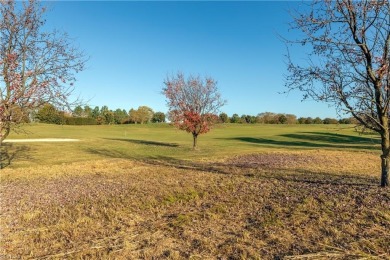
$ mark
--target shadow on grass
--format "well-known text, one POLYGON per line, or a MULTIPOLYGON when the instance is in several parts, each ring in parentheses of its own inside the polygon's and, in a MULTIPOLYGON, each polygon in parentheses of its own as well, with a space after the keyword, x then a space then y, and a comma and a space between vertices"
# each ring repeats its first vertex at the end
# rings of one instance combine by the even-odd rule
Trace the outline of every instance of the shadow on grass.
POLYGON ((302 183, 316 185, 355 186, 377 186, 377 179, 369 176, 353 175, 339 175, 320 172, 314 172, 303 169, 301 170, 288 170, 281 168, 266 168, 256 165, 246 165, 224 162, 207 163, 184 160, 166 156, 138 156, 140 157, 126 154, 122 152, 105 149, 88 149, 87 151, 91 153, 110 158, 116 158, 132 160, 154 166, 171 167, 177 169, 199 171, 209 173, 227 175, 240 175, 249 178, 255 178, 267 180, 274 180, 284 182, 302 183))
POLYGON ((3 169, 11 165, 12 161, 16 160, 17 159, 32 159, 29 155, 30 148, 26 146, 22 145, 17 145, 15 146, 11 143, 2 143, 0 147, 0 169, 3 169))
POLYGON ((179 145, 175 143, 169 143, 153 141, 144 140, 130 139, 122 138, 124 139, 119 138, 115 139, 107 139, 106 137, 106 141, 107 140, 121 141, 128 142, 136 144, 147 145, 155 146, 172 147, 178 147, 179 145))
POLYGON ((111 149, 101 149, 87 148, 85 151, 88 153, 101 156, 102 157, 106 158, 125 159, 131 159, 133 158, 126 153, 119 151, 111 149))
POLYGON ((281 135, 281 136, 290 138, 321 142, 334 143, 341 144, 339 143, 346 144, 368 144, 366 145, 380 144, 380 142, 379 137, 367 137, 347 135, 334 133, 314 132, 300 132, 302 133, 288 134, 281 135))
POLYGON ((230 140, 236 140, 256 144, 273 146, 288 147, 320 148, 335 148, 340 149, 347 148, 367 150, 377 150, 380 142, 379 138, 370 138, 331 133, 315 132, 303 132, 301 133, 288 134, 278 135, 281 137, 286 137, 293 140, 276 140, 263 138, 245 137, 239 137, 227 138, 230 140))

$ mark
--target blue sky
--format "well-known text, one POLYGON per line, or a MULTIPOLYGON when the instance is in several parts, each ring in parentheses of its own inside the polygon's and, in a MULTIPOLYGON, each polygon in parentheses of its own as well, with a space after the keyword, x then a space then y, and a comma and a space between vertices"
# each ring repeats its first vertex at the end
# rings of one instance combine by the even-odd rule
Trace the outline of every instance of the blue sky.
MULTIPOLYGON (((285 90, 284 81, 287 72, 285 62, 286 46, 277 35, 294 38, 293 34, 288 31, 289 14, 287 10, 301 4, 295 1, 217 2, 144 2, 122 1, 113 2, 91 1, 46 2, 49 9, 47 16, 47 26, 66 31, 90 57, 86 70, 77 75, 76 89, 75 94, 79 95, 93 107, 106 105, 111 109, 119 108, 128 110, 145 104, 157 111, 167 112, 165 99, 161 92, 165 77, 180 71, 187 74, 211 76, 218 81, 218 87, 227 104, 221 110, 231 116, 233 113, 254 115, 267 111, 281 113, 290 113, 302 116, 336 117, 335 109, 326 104, 309 101, 301 102, 302 94, 298 92, 279 94, 285 90)), ((294 54, 300 56, 299 50, 294 54)))

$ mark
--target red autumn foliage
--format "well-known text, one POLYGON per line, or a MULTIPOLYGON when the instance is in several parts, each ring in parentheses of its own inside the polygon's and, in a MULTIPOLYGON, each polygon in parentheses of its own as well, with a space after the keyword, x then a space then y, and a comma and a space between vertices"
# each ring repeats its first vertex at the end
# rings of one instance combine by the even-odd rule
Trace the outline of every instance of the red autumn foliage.
POLYGON ((200 76, 189 76, 186 80, 182 73, 178 73, 175 77, 167 78, 164 83, 165 85, 163 92, 167 99, 169 119, 173 122, 175 126, 182 130, 192 133, 194 142, 192 147, 196 148, 198 135, 209 132, 213 124, 217 121, 218 117, 217 115, 219 110, 225 103, 217 89, 217 82, 211 77, 200 78, 200 76))

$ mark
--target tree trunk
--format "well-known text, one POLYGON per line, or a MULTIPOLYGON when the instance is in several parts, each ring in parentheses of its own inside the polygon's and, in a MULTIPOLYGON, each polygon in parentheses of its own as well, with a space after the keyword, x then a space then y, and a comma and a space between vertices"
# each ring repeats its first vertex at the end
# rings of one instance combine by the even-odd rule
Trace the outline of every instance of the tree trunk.
POLYGON ((197 147, 197 139, 198 135, 193 133, 193 149, 195 150, 197 147))
POLYGON ((381 166, 382 170, 381 177, 381 187, 385 187, 389 186, 389 170, 390 156, 386 156, 382 155, 381 158, 381 166))
POLYGON ((381 175, 381 187, 385 187, 389 186, 389 180, 390 152, 390 138, 389 134, 386 130, 381 136, 382 155, 381 156, 381 170, 382 168, 381 175))
POLYGON ((10 132, 10 127, 9 123, 4 123, 5 125, 0 127, 3 129, 0 129, 0 145, 1 145, 3 141, 7 138, 10 132))
POLYGON ((4 125, 6 126, 0 126, 4 129, 0 129, 0 169, 3 169, 3 161, 8 160, 6 159, 10 159, 9 158, 5 149, 5 148, 1 147, 3 146, 3 141, 6 139, 10 132, 10 129, 9 124, 4 125))

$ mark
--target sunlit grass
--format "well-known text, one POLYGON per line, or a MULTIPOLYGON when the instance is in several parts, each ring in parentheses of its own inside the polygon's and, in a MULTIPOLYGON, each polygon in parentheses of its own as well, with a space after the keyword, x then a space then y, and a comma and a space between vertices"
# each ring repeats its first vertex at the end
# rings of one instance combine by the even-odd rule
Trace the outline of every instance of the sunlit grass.
POLYGON ((355 259, 367 257, 375 259, 389 259, 390 199, 387 190, 379 187, 379 145, 376 136, 361 136, 350 126, 324 126, 221 125, 199 139, 200 150, 191 150, 191 136, 166 125, 78 126, 27 125, 28 135, 14 135, 9 138, 78 138, 80 142, 64 143, 17 143, 6 146, 10 155, 14 154, 11 164, 0 171, 1 225, 0 258, 91 259, 292 259, 355 259))
POLYGON ((351 150, 379 154, 379 142, 375 136, 362 136, 355 132, 353 126, 323 125, 241 125, 232 124, 219 125, 209 133, 199 136, 199 150, 193 151, 191 147, 191 135, 166 124, 134 125, 73 126, 61 126, 37 124, 24 127, 26 134, 13 134, 8 138, 73 138, 80 139, 80 142, 64 143, 35 143, 9 144, 9 152, 16 158, 10 167, 21 167, 35 165, 49 165, 107 158, 141 159, 159 157, 166 157, 178 159, 199 160, 214 160, 234 155, 282 150, 336 150, 340 151, 351 150))

